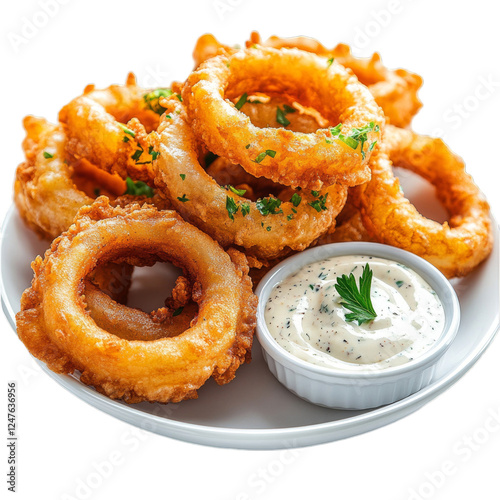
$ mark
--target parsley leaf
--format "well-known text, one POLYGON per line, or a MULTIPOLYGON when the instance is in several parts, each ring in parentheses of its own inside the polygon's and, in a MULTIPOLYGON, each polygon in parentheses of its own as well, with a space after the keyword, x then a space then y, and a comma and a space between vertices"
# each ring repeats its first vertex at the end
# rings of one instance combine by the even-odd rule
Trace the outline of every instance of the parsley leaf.
POLYGON ((334 59, 335 58, 331 57, 327 60, 327 67, 330 67, 334 61, 334 59))
POLYGON ((238 189, 231 185, 228 185, 227 188, 229 188, 231 191, 239 196, 243 196, 246 192, 246 190, 244 189, 238 189))
POLYGON ((162 97, 168 97, 173 94, 172 90, 168 88, 160 88, 152 91, 144 95, 143 98, 146 104, 147 108, 151 110, 160 115, 161 115, 165 112, 165 108, 159 104, 159 99, 162 97))
POLYGON ((52 154, 46 151, 45 152, 44 150, 43 155, 45 159, 50 159, 54 157, 54 154, 52 154))
POLYGON ((283 213, 283 211, 280 207, 282 203, 280 199, 272 197, 267 198, 263 198, 256 201, 256 206, 260 213, 265 216, 268 215, 274 215, 283 213))
POLYGON ((271 156, 269 157, 274 158, 276 154, 276 151, 272 150, 267 150, 263 152, 262 152, 258 155, 254 161, 256 163, 261 163, 266 157, 267 156, 271 156))
POLYGON ((293 205, 294 207, 298 207, 300 204, 302 200, 302 198, 298 193, 294 193, 291 198, 290 201, 293 205))
POLYGON ((240 98, 235 105, 236 109, 240 110, 247 101, 248 99, 248 94, 245 92, 240 98))
POLYGON ((136 162, 139 160, 143 152, 143 150, 142 148, 135 151, 131 158, 136 162))
POLYGON ((179 174, 182 180, 184 181, 185 180, 186 174, 179 174))
MULTIPOLYGON (((349 134, 350 135, 344 135, 340 133, 340 131, 342 124, 339 124, 335 127, 329 129, 333 138, 339 139, 353 149, 356 150, 359 144, 361 144, 360 149, 363 160, 366 156, 366 152, 364 150, 364 145, 368 138, 367 134, 370 132, 377 132, 380 130, 379 125, 376 125, 373 121, 363 127, 357 128, 353 128, 349 134)), ((369 146, 368 151, 372 151, 375 143, 373 143, 369 146)), ((330 139, 326 138, 326 143, 332 143, 330 139)))
POLYGON ((278 105, 276 112, 276 122, 285 127, 289 125, 291 122, 286 118, 285 113, 278 105))
POLYGON ((186 195, 187 194, 183 194, 182 197, 177 197, 178 200, 184 203, 188 201, 189 201, 189 200, 186 195))
POLYGON ((327 210, 326 203, 327 198, 329 193, 325 193, 327 194, 321 196, 317 199, 307 203, 317 211, 317 212, 321 212, 322 211, 327 210))
POLYGON ((356 281, 352 273, 348 276, 344 274, 342 277, 338 277, 335 287, 342 299, 341 305, 352 312, 345 315, 346 321, 357 321, 359 326, 363 323, 371 321, 377 317, 377 315, 373 307, 370 295, 373 273, 367 264, 363 269, 363 273, 359 280, 359 291, 357 286, 356 281))
MULTIPOLYGON (((365 155, 364 146, 365 143, 368 139, 367 134, 372 131, 377 132, 379 131, 379 125, 375 125, 373 121, 367 125, 363 127, 359 128, 353 128, 349 136, 353 139, 361 143, 360 149, 361 149, 362 158, 365 159, 366 153, 365 155)), ((370 145, 369 150, 370 152, 373 148, 373 145, 370 145)))
POLYGON ((234 216, 238 211, 239 207, 238 206, 232 197, 226 196, 226 209, 228 213, 229 218, 234 221, 234 216))
MULTIPOLYGON (((129 135, 135 138, 136 135, 134 131, 131 130, 124 125, 120 123, 118 123, 119 127, 124 131, 124 133, 129 135)), ((125 140, 124 142, 126 142, 125 140)))
POLYGON ((250 210, 250 204, 246 202, 241 204, 241 210, 242 214, 244 217, 249 214, 250 210))
POLYGON ((154 151, 153 146, 149 146, 148 152, 152 157, 152 159, 153 161, 157 159, 160 154, 160 152, 158 152, 154 151))
POLYGON ((126 184, 127 188, 124 194, 127 195, 141 196, 145 196, 149 198, 153 197, 154 193, 153 189, 145 183, 141 181, 134 182, 130 177, 126 177, 126 184))

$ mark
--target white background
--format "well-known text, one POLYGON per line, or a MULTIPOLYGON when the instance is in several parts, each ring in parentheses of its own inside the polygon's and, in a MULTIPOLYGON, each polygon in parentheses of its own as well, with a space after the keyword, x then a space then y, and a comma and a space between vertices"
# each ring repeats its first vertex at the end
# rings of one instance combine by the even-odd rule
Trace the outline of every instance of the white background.
MULTIPOLYGON (((500 136, 500 88, 498 2, 481 0, 473 2, 423 0, 327 1, 184 0, 180 2, 156 1, 48 0, 50 15, 43 17, 42 1, 9 2, 1 17, 1 177, 0 214, 2 218, 10 204, 14 169, 21 160, 22 118, 27 114, 41 115, 55 121, 59 109, 91 82, 101 86, 123 82, 128 71, 133 69, 143 86, 166 85, 173 79, 183 79, 192 67, 191 52, 198 36, 209 31, 228 44, 242 43, 254 28, 264 35, 311 35, 330 47, 341 41, 354 45, 356 54, 366 56, 378 50, 389 67, 404 67, 424 76, 425 83, 420 95, 425 105, 414 121, 414 128, 421 133, 441 135, 466 160, 468 169, 489 198, 494 212, 500 216, 498 143, 500 136), (27 20, 46 25, 30 30, 30 39, 20 40, 27 20), (473 97, 486 79, 491 88, 481 87, 477 98, 473 97)), ((477 365, 456 385, 420 411, 388 427, 344 441, 300 449, 293 453, 217 449, 189 444, 140 431, 85 404, 40 372, 4 318, 0 318, 1 335, 2 417, 4 421, 7 380, 18 380, 19 467, 17 499, 119 498, 256 499, 350 498, 401 499, 416 498, 491 498, 498 493, 498 465, 500 461, 500 432, 480 433, 490 412, 500 412, 500 342, 496 340, 477 365), (447 465, 452 469, 445 478, 436 472, 447 465), (479 446, 473 436, 483 437, 479 446), (80 485, 90 481, 90 489, 80 485), (113 460, 113 467, 102 465, 113 460)), ((0 446, 0 490, 6 491, 7 449, 0 446)), ((0 437, 6 432, 6 421, 0 423, 0 437)))

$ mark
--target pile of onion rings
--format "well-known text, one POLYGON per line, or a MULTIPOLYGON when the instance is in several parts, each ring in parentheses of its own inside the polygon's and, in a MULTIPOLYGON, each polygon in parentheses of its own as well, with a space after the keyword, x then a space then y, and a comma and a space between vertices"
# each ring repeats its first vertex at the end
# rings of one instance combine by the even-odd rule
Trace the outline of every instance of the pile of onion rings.
POLYGON ((18 334, 30 352, 58 373, 81 372, 80 381, 109 396, 131 403, 143 401, 176 402, 197 397, 198 390, 211 376, 221 385, 233 379, 240 364, 250 361, 257 298, 251 290, 274 263, 312 246, 347 241, 376 241, 403 248, 430 261, 449 278, 466 276, 488 257, 493 243, 488 203, 465 170, 465 165, 441 140, 419 135, 408 128, 421 105, 417 92, 423 80, 411 71, 386 69, 377 53, 368 59, 355 58, 343 43, 330 50, 311 38, 270 38, 263 42, 255 31, 241 48, 224 45, 208 34, 199 38, 194 51, 195 68, 183 82, 165 82, 165 88, 142 89, 130 73, 125 84, 98 90, 92 85, 61 109, 57 125, 31 116, 23 120, 27 135, 23 145, 26 159, 17 169, 13 199, 25 223, 44 239, 54 240, 46 254, 33 262, 34 280, 25 292, 17 319, 18 334), (163 307, 147 312, 126 305, 134 267, 151 265, 165 260, 183 269, 163 307), (391 167, 395 165, 412 171, 435 185, 437 196, 451 217, 443 225, 422 216, 404 195, 391 167))

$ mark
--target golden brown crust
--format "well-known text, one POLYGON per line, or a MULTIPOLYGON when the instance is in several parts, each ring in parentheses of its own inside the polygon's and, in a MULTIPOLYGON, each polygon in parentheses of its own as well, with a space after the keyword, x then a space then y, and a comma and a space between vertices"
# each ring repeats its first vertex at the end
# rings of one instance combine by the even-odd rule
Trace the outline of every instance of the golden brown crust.
POLYGON ((493 245, 489 205, 470 175, 466 173, 463 160, 451 152, 442 140, 419 135, 409 131, 389 126, 387 130, 387 141, 384 150, 377 154, 371 163, 372 181, 355 189, 364 225, 371 236, 378 241, 399 247, 421 256, 432 263, 449 278, 465 276, 490 254, 493 245), (450 215, 449 221, 441 224, 422 216, 405 197, 392 171, 392 164, 409 169, 429 181, 436 189, 436 195, 450 215))

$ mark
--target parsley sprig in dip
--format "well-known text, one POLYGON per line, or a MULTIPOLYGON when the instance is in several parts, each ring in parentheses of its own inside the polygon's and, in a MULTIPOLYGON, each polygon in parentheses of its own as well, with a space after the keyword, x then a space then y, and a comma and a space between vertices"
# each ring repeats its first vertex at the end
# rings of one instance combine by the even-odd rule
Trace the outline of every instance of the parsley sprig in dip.
POLYGON ((390 260, 361 255, 349 256, 334 257, 307 265, 275 286, 266 304, 265 319, 270 333, 283 348, 299 358, 317 365, 352 371, 371 369, 381 369, 406 363, 428 350, 440 336, 445 323, 443 306, 434 291, 416 272, 401 264, 390 260))

